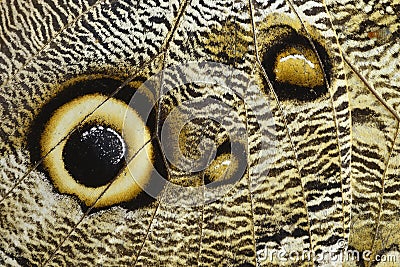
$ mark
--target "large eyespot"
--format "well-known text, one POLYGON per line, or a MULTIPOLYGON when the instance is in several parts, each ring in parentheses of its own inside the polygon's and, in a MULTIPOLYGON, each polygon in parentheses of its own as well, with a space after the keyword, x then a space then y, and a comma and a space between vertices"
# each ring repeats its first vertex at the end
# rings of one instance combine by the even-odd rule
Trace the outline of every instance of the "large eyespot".
MULTIPOLYGON (((38 146, 32 145, 31 149, 39 152, 36 159, 43 158, 42 165, 57 190, 61 193, 77 196, 85 206, 92 206, 100 208, 122 203, 128 203, 142 194, 143 188, 149 185, 154 168, 156 159, 159 152, 152 139, 152 134, 154 123, 154 114, 150 114, 149 119, 140 112, 141 108, 136 109, 120 99, 129 100, 132 95, 137 92, 129 86, 115 96, 110 98, 106 95, 118 88, 119 81, 112 79, 97 79, 90 81, 79 82, 66 88, 43 108, 39 116, 40 120, 35 124, 32 130, 39 139, 38 146)), ((152 106, 147 96, 142 95, 137 98, 141 105, 152 106)), ((31 136, 31 141, 35 142, 35 134, 31 136)))
POLYGON ((300 34, 290 26, 284 25, 277 25, 266 29, 265 36, 269 36, 268 37, 263 48, 264 53, 262 59, 262 64, 271 82, 279 100, 286 100, 295 99, 303 101, 312 100, 316 99, 328 92, 328 85, 330 78, 331 62, 324 48, 315 40, 313 40, 314 48, 308 39, 300 34))

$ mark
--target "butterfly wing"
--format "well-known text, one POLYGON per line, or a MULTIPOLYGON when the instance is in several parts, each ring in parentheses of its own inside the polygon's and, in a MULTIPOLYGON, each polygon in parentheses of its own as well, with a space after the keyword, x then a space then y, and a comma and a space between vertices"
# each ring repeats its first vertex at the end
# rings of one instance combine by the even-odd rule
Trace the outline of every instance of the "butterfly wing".
POLYGON ((328 5, 339 40, 347 61, 348 80, 351 97, 353 128, 352 184, 353 188, 352 229, 350 243, 350 247, 366 254, 367 262, 378 264, 395 264, 399 258, 399 237, 398 232, 399 216, 398 202, 400 198, 398 194, 398 147, 399 139, 398 135, 399 123, 398 103, 399 97, 399 66, 398 54, 400 50, 398 43, 400 22, 397 14, 399 10, 399 2, 386 3, 378 1, 374 5, 364 2, 354 5, 339 1, 331 1, 328 5))

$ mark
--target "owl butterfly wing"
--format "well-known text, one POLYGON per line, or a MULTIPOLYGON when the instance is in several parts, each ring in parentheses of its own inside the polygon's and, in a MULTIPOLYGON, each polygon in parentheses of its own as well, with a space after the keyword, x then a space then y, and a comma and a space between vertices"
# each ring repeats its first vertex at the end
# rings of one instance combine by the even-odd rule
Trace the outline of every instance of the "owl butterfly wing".
MULTIPOLYGON (((2 164, 1 181, 1 260, 8 265, 140 265, 145 266, 168 265, 253 265, 282 264, 275 256, 263 258, 265 251, 312 252, 319 254, 328 248, 339 249, 337 241, 348 238, 350 128, 343 65, 329 19, 323 4, 316 2, 245 3, 226 1, 135 3, 110 1, 54 3, 17 2, 13 5, 3 2, 2 42, 1 137, 2 164), (87 120, 98 124, 104 123, 120 131, 122 122, 112 116, 120 105, 125 106, 134 92, 156 107, 155 128, 149 123, 150 137, 158 134, 157 128, 167 123, 166 117, 178 107, 178 115, 184 118, 195 112, 197 117, 186 124, 178 147, 172 144, 173 152, 182 149, 188 158, 196 158, 198 142, 207 145, 211 140, 217 144, 217 156, 206 169, 191 175, 167 164, 166 178, 185 188, 210 181, 223 184, 213 192, 183 190, 176 192, 171 184, 164 187, 158 200, 141 203, 138 196, 129 195, 137 189, 111 196, 113 180, 98 190, 88 186, 63 184, 68 177, 60 172, 60 166, 69 165, 61 161, 52 163, 58 157, 63 160, 80 157, 79 151, 70 157, 63 147, 74 133, 88 132, 76 122, 87 120), (167 92, 161 88, 139 90, 144 81, 166 67, 188 61, 213 61, 232 68, 212 65, 214 86, 198 82, 186 85, 176 68, 163 73, 162 82, 173 89, 167 92), (218 173, 227 161, 234 171, 246 162, 243 172, 232 188, 212 202, 201 204, 204 199, 224 189, 225 172, 218 173), (225 140, 235 141, 245 148, 225 161, 225 140), (287 59, 297 67, 300 61, 314 67, 297 75, 295 69, 286 64, 287 59), (68 121, 56 122, 72 107, 77 108, 68 121), (171 205, 178 195, 184 200, 179 205, 171 205), (198 109, 183 105, 188 99, 198 109), (282 65, 270 65, 279 58, 282 65), (158 95, 164 95, 160 102, 156 102, 158 95), (216 122, 203 122, 210 117, 216 122), (284 72, 277 76, 276 68, 284 72), (67 127, 67 122, 76 124, 67 127)), ((136 157, 145 149, 153 154, 152 160, 165 163, 165 155, 158 151, 152 137, 132 154, 136 157)), ((209 75, 207 65, 188 65, 189 74, 209 75)), ((314 254, 309 258, 292 258, 299 265, 307 265, 311 261, 323 265, 314 254)), ((174 132, 175 119, 169 129, 174 132)), ((93 132, 103 131, 97 125, 93 132)))
POLYGON ((400 23, 399 16, 400 6, 398 1, 387 3, 381 1, 369 2, 328 1, 327 5, 342 48, 348 63, 346 67, 351 100, 353 153, 352 158, 352 188, 353 192, 352 219, 352 228, 349 248, 364 252, 370 259, 364 262, 368 265, 373 264, 377 266, 390 266, 398 264, 400 256, 399 252, 400 240, 399 229, 400 217, 399 202, 400 198, 399 191, 399 105, 400 65, 399 56, 400 48, 399 43, 400 23))

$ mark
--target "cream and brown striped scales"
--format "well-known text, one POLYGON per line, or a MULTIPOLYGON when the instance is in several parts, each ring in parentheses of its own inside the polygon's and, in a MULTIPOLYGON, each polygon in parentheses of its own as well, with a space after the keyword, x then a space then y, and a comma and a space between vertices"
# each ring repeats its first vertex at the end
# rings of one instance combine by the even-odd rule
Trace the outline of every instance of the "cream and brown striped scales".
POLYGON ((0 266, 392 266, 400 266, 400 149, 399 132, 400 66, 399 54, 400 1, 292 1, 150 1, 102 0, 80 1, 2 0, 0 4, 0 152, 0 266))

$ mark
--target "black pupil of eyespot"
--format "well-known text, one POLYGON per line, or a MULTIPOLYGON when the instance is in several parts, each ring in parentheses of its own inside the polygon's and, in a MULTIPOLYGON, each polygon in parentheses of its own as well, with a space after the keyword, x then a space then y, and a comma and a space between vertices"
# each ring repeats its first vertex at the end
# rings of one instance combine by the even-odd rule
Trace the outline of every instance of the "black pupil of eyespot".
POLYGON ((91 187, 96 187, 104 185, 111 181, 123 167, 125 162, 125 156, 126 148, 124 141, 118 132, 109 127, 98 125, 88 125, 70 135, 66 143, 63 152, 64 163, 67 170, 75 180, 84 185, 91 187))

